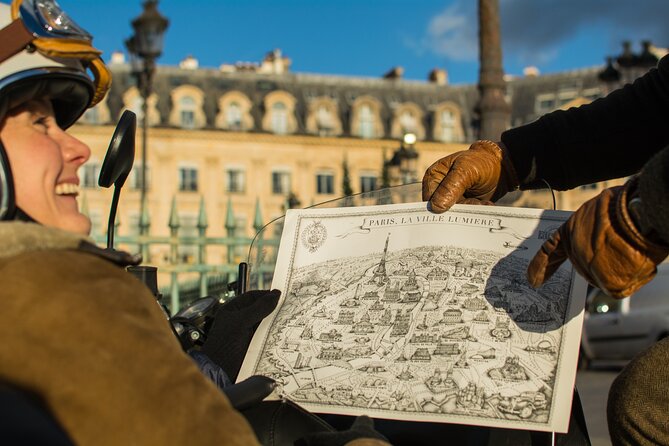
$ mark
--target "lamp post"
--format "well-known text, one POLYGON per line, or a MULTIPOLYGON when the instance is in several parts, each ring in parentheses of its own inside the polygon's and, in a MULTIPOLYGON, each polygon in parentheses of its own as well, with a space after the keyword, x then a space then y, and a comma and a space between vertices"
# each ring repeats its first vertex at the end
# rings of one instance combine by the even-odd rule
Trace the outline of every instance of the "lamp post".
POLYGON ((389 175, 393 184, 390 185, 407 184, 412 183, 417 181, 416 168, 418 153, 415 148, 416 139, 416 135, 412 133, 406 133, 403 138, 399 149, 394 152, 392 158, 387 162, 389 171, 389 175))
MULTIPOLYGON (((143 4, 143 13, 131 22, 135 33, 124 42, 130 55, 132 67, 132 72, 136 79, 138 88, 142 98, 142 155, 140 199, 140 216, 139 223, 140 235, 144 235, 148 232, 147 191, 146 175, 147 171, 147 142, 148 112, 148 99, 152 90, 152 82, 155 69, 155 60, 162 54, 164 33, 170 22, 158 12, 157 7, 158 0, 146 0, 143 4)), ((146 256, 146 252, 141 253, 146 256)))

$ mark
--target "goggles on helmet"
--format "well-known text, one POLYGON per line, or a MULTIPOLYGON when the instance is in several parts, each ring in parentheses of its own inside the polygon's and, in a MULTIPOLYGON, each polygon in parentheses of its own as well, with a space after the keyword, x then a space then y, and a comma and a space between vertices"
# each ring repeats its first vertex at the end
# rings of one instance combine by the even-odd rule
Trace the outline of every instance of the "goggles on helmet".
POLYGON ((94 106, 105 96, 111 85, 111 75, 108 69, 100 57, 101 51, 92 46, 92 36, 72 20, 60 7, 55 0, 12 0, 11 11, 12 22, 0 31, 0 64, 6 60, 27 48, 33 48, 46 57, 54 58, 77 59, 93 72, 95 90, 90 106, 94 106))

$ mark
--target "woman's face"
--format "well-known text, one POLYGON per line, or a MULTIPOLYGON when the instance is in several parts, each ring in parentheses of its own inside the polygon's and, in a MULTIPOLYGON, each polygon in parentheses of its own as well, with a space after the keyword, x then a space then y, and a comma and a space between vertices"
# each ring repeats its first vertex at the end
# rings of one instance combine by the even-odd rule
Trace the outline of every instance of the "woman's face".
POLYGON ((91 224, 89 218, 79 212, 76 198, 79 190, 79 180, 76 170, 90 158, 89 147, 60 128, 56 121, 51 103, 46 100, 33 100, 9 111, 0 126, 0 139, 6 151, 12 172, 17 206, 39 223, 84 235, 89 233, 91 224))

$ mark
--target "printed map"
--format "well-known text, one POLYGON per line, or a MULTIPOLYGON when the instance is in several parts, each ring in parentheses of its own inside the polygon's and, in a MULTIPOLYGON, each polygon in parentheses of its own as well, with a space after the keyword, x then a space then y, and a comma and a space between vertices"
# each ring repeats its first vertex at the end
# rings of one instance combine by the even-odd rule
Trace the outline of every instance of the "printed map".
POLYGON ((544 240, 567 216, 556 212, 540 215, 534 210, 466 206, 439 216, 426 211, 423 204, 296 212, 287 218, 274 285, 284 292, 278 310, 259 329, 242 373, 272 376, 280 385, 276 396, 289 399, 312 411, 422 421, 437 421, 554 431, 566 430, 580 334, 583 301, 584 287, 568 267, 563 267, 541 288, 534 290, 524 278, 529 259, 544 240))

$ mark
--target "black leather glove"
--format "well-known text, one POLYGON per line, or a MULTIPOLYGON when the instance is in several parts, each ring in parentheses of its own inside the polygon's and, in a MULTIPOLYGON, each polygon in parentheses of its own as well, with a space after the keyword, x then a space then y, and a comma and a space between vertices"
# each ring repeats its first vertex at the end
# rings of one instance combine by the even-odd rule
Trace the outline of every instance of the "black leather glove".
POLYGON ((243 294, 231 300, 219 308, 215 316, 214 322, 201 351, 224 370, 231 380, 235 381, 254 333, 260 322, 275 309, 281 294, 279 290, 255 290, 243 294))
POLYGON ((306 435, 295 442, 295 446, 343 446, 352 441, 365 439, 374 440, 381 440, 373 443, 380 445, 389 441, 386 438, 374 429, 373 419, 363 415, 356 418, 353 424, 348 430, 331 432, 319 432, 306 435))

